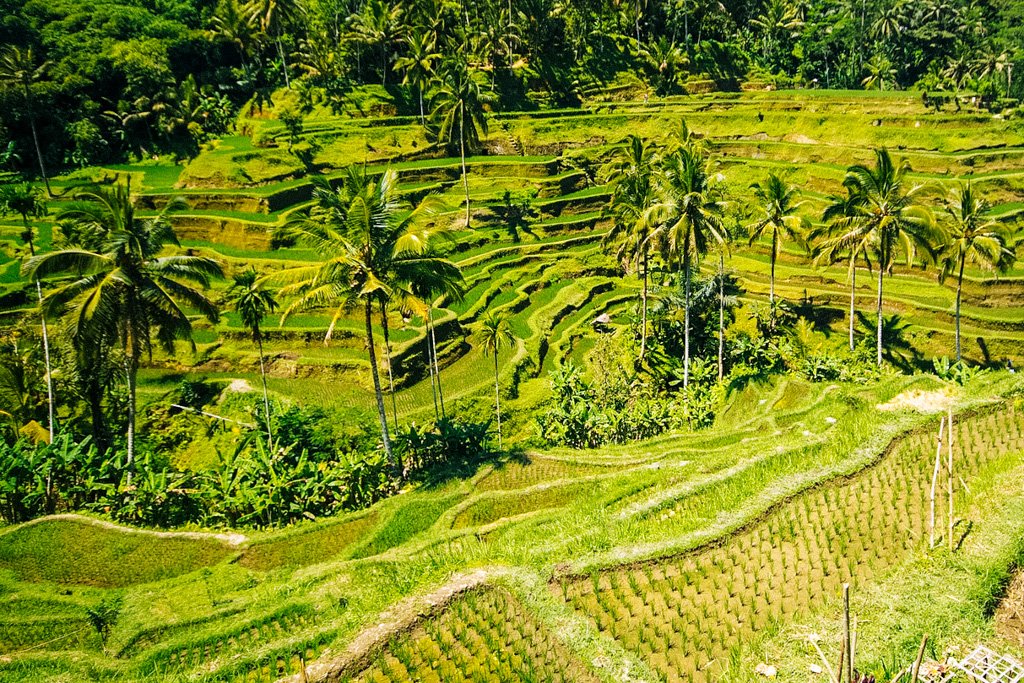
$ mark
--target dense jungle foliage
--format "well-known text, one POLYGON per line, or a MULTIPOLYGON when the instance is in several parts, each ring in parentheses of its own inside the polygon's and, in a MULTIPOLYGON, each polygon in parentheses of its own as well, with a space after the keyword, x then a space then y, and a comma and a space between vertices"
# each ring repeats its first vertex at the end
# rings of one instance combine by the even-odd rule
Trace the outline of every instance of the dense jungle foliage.
MULTIPOLYGON (((841 0, 629 0, 530 0, 526 2, 427 0, 262 0, 87 2, 76 0, 4 0, 0 22, 0 165, 45 176, 51 170, 155 156, 192 157, 205 141, 230 129, 239 108, 261 108, 281 85, 296 90, 304 107, 323 102, 336 110, 390 112, 428 118, 455 82, 478 82, 488 108, 516 110, 573 105, 594 88, 616 84, 666 95, 683 89, 736 88, 740 82, 832 88, 920 88, 953 100, 963 91, 974 92, 996 107, 1001 99, 1021 96, 1024 86, 1013 74, 1024 49, 1024 8, 1012 0, 967 1, 841 0)), ((434 116, 428 123, 433 134, 445 139, 444 121, 434 116)))

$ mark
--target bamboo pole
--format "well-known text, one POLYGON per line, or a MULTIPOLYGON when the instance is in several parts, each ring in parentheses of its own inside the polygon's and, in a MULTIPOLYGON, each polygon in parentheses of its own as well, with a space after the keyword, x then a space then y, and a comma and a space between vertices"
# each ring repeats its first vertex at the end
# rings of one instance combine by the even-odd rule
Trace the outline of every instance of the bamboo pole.
POLYGON ((940 425, 936 455, 931 486, 930 499, 930 549, 935 547, 935 511, 937 482, 941 466, 941 459, 944 429, 946 422, 945 415, 940 420, 940 425))
POLYGON ((929 635, 925 634, 922 639, 917 656, 912 668, 911 679, 911 683, 917 683, 919 676, 921 663, 923 658, 926 646, 929 639, 929 635))
POLYGON ((852 638, 850 613, 849 590, 849 583, 844 583, 843 588, 844 622, 844 643, 847 653, 845 669, 847 683, 852 683, 853 679, 853 654, 851 638, 852 638))
POLYGON ((954 522, 954 496, 953 443, 954 439, 952 409, 950 408, 948 413, 949 431, 947 442, 948 458, 948 495, 949 499, 948 542, 948 546, 951 551, 954 549, 953 532, 954 522))

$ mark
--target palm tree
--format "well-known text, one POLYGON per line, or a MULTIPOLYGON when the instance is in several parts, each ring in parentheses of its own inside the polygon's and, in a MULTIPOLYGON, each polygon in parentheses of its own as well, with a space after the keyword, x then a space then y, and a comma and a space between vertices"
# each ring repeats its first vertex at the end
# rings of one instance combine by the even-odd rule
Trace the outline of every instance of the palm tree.
POLYGON ((815 243, 815 264, 827 262, 832 263, 842 259, 849 259, 848 271, 850 287, 849 326, 848 334, 850 351, 855 350, 856 288, 856 272, 858 259, 862 259, 870 272, 871 268, 870 250, 871 246, 871 233, 847 234, 856 215, 856 205, 860 197, 849 192, 845 196, 833 195, 823 214, 824 226, 810 235, 809 241, 815 243), (849 236, 848 240, 843 240, 843 236, 849 236))
POLYGON ((866 90, 874 89, 885 90, 885 85, 886 79, 891 79, 895 82, 896 71, 893 67, 891 61, 883 55, 876 54, 864 65, 869 74, 862 79, 861 83, 866 90))
MULTIPOLYGON (((38 218, 47 215, 47 204, 41 193, 28 182, 21 185, 6 185, 0 189, 0 213, 5 214, 15 213, 21 216, 23 227, 22 238, 29 247, 30 256, 35 257, 34 236, 34 229, 29 222, 29 217, 38 218)), ((40 317, 46 375, 48 406, 48 427, 51 441, 55 430, 53 388, 48 331, 46 317, 41 313, 40 317)), ((43 300, 41 285, 37 278, 35 283, 39 302, 42 306, 43 300)))
POLYGON ((435 44, 431 33, 424 31, 418 31, 406 38, 407 49, 404 56, 398 58, 395 63, 396 68, 404 72, 403 85, 410 85, 416 89, 419 105, 421 125, 426 125, 424 106, 424 92, 429 85, 435 73, 434 64, 441 58, 441 54, 435 51, 435 44))
POLYGON ((401 21, 404 10, 400 3, 393 3, 386 0, 369 0, 365 4, 362 12, 352 17, 353 35, 359 41, 369 46, 376 46, 380 51, 382 75, 382 84, 387 85, 387 75, 390 68, 392 44, 401 38, 404 28, 401 21))
POLYGON ((297 0, 250 0, 245 8, 248 20, 253 24, 257 25, 262 32, 276 44, 282 64, 286 87, 290 89, 290 82, 289 67, 282 41, 282 35, 286 25, 295 21, 302 12, 302 8, 297 0))
POLYGON ((478 338, 485 355, 494 357, 496 412, 499 451, 502 445, 500 405, 499 362, 500 351, 504 348, 513 349, 517 343, 517 338, 511 327, 510 321, 506 313, 493 311, 487 313, 481 320, 478 338))
POLYGON ((765 236, 768 231, 771 235, 770 258, 770 283, 769 300, 772 316, 770 325, 774 329, 775 303, 775 275, 776 263, 782 241, 788 239, 804 240, 803 231, 810 226, 806 218, 794 214, 802 203, 794 201, 800 191, 796 187, 789 185, 777 174, 771 172, 765 181, 753 184, 754 195, 761 203, 764 217, 750 226, 750 245, 765 236))
POLYGON ((248 329, 258 349, 268 440, 268 448, 273 449, 273 433, 265 366, 265 358, 263 348, 263 336, 260 326, 264 318, 275 311, 278 305, 273 292, 263 287, 255 270, 251 268, 235 275, 233 283, 228 292, 228 299, 232 308, 239 316, 244 327, 248 329))
POLYGON ((471 211, 466 160, 467 150, 471 152, 479 148, 481 135, 487 135, 487 121, 483 105, 493 101, 491 95, 483 90, 476 72, 471 70, 463 58, 458 57, 444 61, 441 66, 437 88, 432 99, 432 117, 438 125, 437 137, 439 141, 450 146, 457 140, 461 163, 466 205, 466 229, 470 227, 471 211))
POLYGON ((761 14, 750 20, 750 24, 760 30, 766 56, 774 65, 778 66, 777 61, 781 57, 780 50, 785 41, 794 37, 803 25, 796 8, 789 0, 768 0, 761 14))
POLYGON ((725 206, 713 184, 707 157, 697 151, 687 148, 681 148, 663 159, 657 178, 658 202, 647 212, 656 228, 651 238, 659 244, 666 263, 675 263, 682 269, 684 280, 684 389, 688 387, 690 359, 690 323, 691 279, 694 262, 706 254, 712 243, 724 247, 729 237, 722 216, 725 206))
POLYGON ((244 7, 239 4, 238 0, 220 0, 210 20, 210 29, 206 32, 210 38, 222 41, 236 47, 246 77, 250 78, 249 56, 257 33, 254 17, 251 11, 247 14, 244 7))
POLYGON ((291 236, 324 256, 321 263, 287 269, 268 278, 285 282, 280 294, 295 297, 282 315, 282 322, 297 311, 334 306, 336 311, 326 336, 330 340, 335 325, 345 311, 357 305, 363 308, 368 353, 384 450, 397 475, 401 467, 393 455, 379 374, 373 330, 373 308, 381 302, 399 301, 416 296, 417 290, 432 289, 459 292, 463 277, 457 266, 437 253, 434 243, 449 232, 434 222, 443 206, 430 196, 409 212, 400 199, 396 173, 390 169, 378 178, 371 178, 363 168, 352 166, 339 189, 335 190, 323 180, 314 191, 317 203, 308 216, 291 223, 287 229, 291 236))
POLYGON ((639 136, 630 135, 618 149, 614 157, 601 172, 613 188, 608 210, 613 219, 613 226, 604 239, 606 243, 619 242, 616 256, 621 264, 636 263, 637 273, 643 280, 641 299, 642 312, 640 362, 644 360, 646 350, 647 332, 650 251, 652 246, 651 239, 654 228, 650 221, 649 211, 656 201, 653 174, 656 156, 653 145, 639 136))
POLYGON ((24 50, 17 47, 9 47, 0 57, 0 84, 21 90, 25 115, 28 118, 41 176, 48 196, 52 196, 51 190, 42 155, 36 124, 35 116, 34 99, 32 93, 32 85, 42 78, 50 62, 38 64, 31 47, 24 50))
POLYGON ((935 223, 931 212, 917 202, 922 186, 909 186, 906 176, 911 167, 905 158, 895 162, 886 148, 876 150, 875 169, 860 164, 849 167, 844 182, 848 192, 856 197, 853 214, 844 233, 834 238, 838 247, 853 248, 870 240, 878 265, 877 328, 877 364, 881 365, 883 358, 883 275, 892 271, 898 251, 902 249, 911 264, 920 249, 925 258, 932 258, 936 239, 935 223))
POLYGON ((961 310, 962 288, 965 265, 969 262, 997 272, 1004 272, 1011 267, 1015 259, 1015 253, 1008 245, 1008 234, 1004 226, 987 215, 990 207, 987 202, 977 195, 970 182, 959 187, 947 200, 945 208, 949 218, 947 237, 941 256, 940 282, 944 280, 950 273, 957 272, 957 285, 955 305, 955 331, 956 361, 960 362, 962 358, 961 331, 961 310))
POLYGON ((195 285, 207 288, 212 278, 222 278, 221 265, 209 258, 185 255, 161 255, 168 245, 179 245, 165 212, 181 206, 173 201, 156 218, 137 218, 128 187, 119 185, 112 188, 85 189, 74 194, 78 203, 61 212, 57 219, 73 224, 89 238, 91 248, 71 248, 33 257, 24 264, 22 273, 32 279, 60 277, 67 279, 44 300, 44 313, 66 315, 75 345, 80 348, 107 338, 113 331, 124 355, 124 370, 128 388, 127 481, 130 485, 135 452, 135 436, 137 375, 143 353, 152 353, 153 331, 160 346, 171 353, 176 339, 192 341, 191 311, 197 311, 213 323, 220 317, 216 307, 195 285))

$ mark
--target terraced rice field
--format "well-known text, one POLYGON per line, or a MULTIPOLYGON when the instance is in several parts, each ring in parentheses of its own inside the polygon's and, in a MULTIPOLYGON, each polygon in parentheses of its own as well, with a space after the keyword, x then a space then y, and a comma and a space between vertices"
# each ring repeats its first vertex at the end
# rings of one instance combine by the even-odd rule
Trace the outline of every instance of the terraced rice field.
MULTIPOLYGON (((875 409, 899 394, 938 388, 934 379, 894 377, 876 386, 848 387, 786 380, 774 386, 746 388, 706 433, 664 435, 646 442, 597 450, 532 453, 483 467, 471 477, 394 496, 365 512, 219 544, 220 559, 176 552, 165 539, 57 519, 0 534, 0 654, 11 659, 7 670, 21 679, 267 681, 288 677, 295 683, 305 662, 310 681, 616 681, 626 669, 639 681, 720 679, 745 660, 747 646, 819 613, 846 580, 861 590, 895 572, 926 543, 926 493, 934 451, 934 418, 875 409), (113 548, 124 535, 145 552, 146 564, 101 555, 78 565, 50 544, 82 527, 113 548), (57 584, 20 572, 10 550, 25 545, 20 530, 59 531, 34 539, 34 553, 51 557, 48 571, 57 584), (122 600, 122 613, 105 644, 87 622, 85 609, 116 596, 122 600), (138 566, 159 569, 176 557, 175 575, 139 574, 138 566), (478 578, 445 593, 467 571, 478 578)), ((957 535, 986 520, 966 510, 984 482, 1024 468, 1024 407, 1014 398, 990 399, 1019 391, 1017 377, 993 373, 957 399, 958 505, 965 506, 957 535)))
MULTIPOLYGON (((928 546, 928 497, 935 451, 935 434, 928 428, 897 440, 874 466, 785 500, 770 513, 719 541, 682 555, 600 570, 584 575, 562 574, 549 584, 550 593, 589 620, 601 637, 609 637, 654 669, 660 681, 721 680, 740 659, 745 645, 785 624, 804 619, 839 592, 844 582, 859 587, 899 566, 908 554, 928 546)), ((515 630, 530 619, 507 597, 498 598, 501 608, 495 609, 492 599, 473 596, 457 600, 442 616, 426 620, 414 633, 392 640, 370 666, 348 680, 373 682, 416 680, 473 681, 546 680, 587 680, 577 669, 587 664, 562 656, 559 674, 534 675, 538 667, 548 666, 543 645, 531 664, 522 651, 524 636, 515 630)), ((957 474, 968 488, 979 474, 1022 465, 1024 454, 1024 410, 1013 408, 1001 412, 986 411, 961 418, 955 429, 957 474)), ((687 519, 688 497, 644 513, 670 529, 674 519, 687 519)), ((538 468, 559 477, 566 471, 542 462, 538 468)), ((954 533, 958 544, 969 532, 959 521, 954 533)), ((940 503, 938 544, 946 544, 940 503)))
MULTIPOLYGON (((966 110, 960 113, 927 111, 913 94, 820 93, 805 91, 702 95, 640 103, 593 101, 581 109, 528 114, 497 114, 487 146, 490 154, 468 160, 475 221, 471 230, 461 229, 459 159, 408 158, 418 125, 411 119, 355 120, 327 115, 308 121, 305 136, 325 144, 320 162, 328 175, 338 175, 346 156, 330 146, 369 143, 371 170, 395 169, 410 199, 435 191, 448 203, 457 231, 452 256, 465 270, 468 291, 462 301, 442 302, 437 312, 443 381, 453 400, 484 391, 490 379, 468 332, 484 310, 508 309, 523 343, 501 367, 506 389, 514 395, 519 384, 591 349, 596 336, 589 323, 604 312, 620 324, 638 296, 639 282, 623 273, 601 241, 608 224, 601 214, 609 193, 595 173, 611 146, 630 132, 661 140, 683 119, 708 140, 727 183, 741 199, 769 170, 781 171, 804 191, 802 211, 815 222, 851 163, 869 162, 873 147, 887 145, 913 163, 912 180, 927 185, 925 195, 936 203, 955 183, 970 179, 993 205, 993 215, 1016 226, 1024 212, 1024 134, 1017 123, 966 110), (536 237, 526 236, 518 243, 484 219, 506 189, 535 192, 536 237)), ((131 172, 145 192, 143 206, 159 207, 169 196, 182 195, 192 208, 173 218, 185 246, 220 257, 231 269, 252 265, 267 271, 316 258, 316 254, 298 248, 270 249, 271 232, 310 203, 312 185, 288 166, 263 179, 251 169, 249 186, 232 170, 263 162, 246 137, 227 139, 172 175, 160 168, 122 166, 105 172, 131 172)), ((330 346, 318 343, 332 315, 327 310, 295 317, 279 328, 277 319, 266 321, 271 375, 279 380, 273 388, 295 399, 362 408, 369 404, 369 382, 360 319, 343 319, 330 346), (321 385, 336 380, 345 390, 331 392, 321 385)), ((965 354, 973 360, 1023 362, 1024 332, 1019 301, 1024 294, 1024 270, 997 279, 969 268, 964 297, 965 354)), ((886 310, 904 317, 912 343, 924 358, 950 354, 953 325, 952 283, 938 284, 934 270, 901 267, 886 285, 886 310)), ((789 244, 779 266, 777 292, 791 302, 812 301, 827 324, 840 331, 850 296, 844 267, 813 269, 801 249, 789 244)), ((424 320, 390 321, 400 411, 409 416, 426 416, 430 383, 422 371, 424 320)), ((227 315, 216 328, 201 331, 197 371, 211 377, 237 377, 256 372, 256 359, 235 316, 227 315)), ((726 267, 738 275, 749 303, 762 302, 769 288, 766 245, 734 248, 726 267)), ((858 308, 869 312, 876 297, 874 278, 862 271, 856 293, 858 308)), ((259 121, 259 134, 272 138, 285 132, 275 121, 259 121)), ((11 224, 0 232, 11 248, 21 227, 11 224)), ((527 385, 527 403, 535 403, 544 383, 527 385)), ((48 239, 49 224, 43 223, 40 244, 48 239)))
MULTIPOLYGON (((471 476, 411 490, 360 513, 242 539, 238 544, 176 536, 158 539, 63 519, 0 533, 0 656, 0 679, 128 681, 301 681, 301 663, 345 662, 334 681, 599 681, 720 680, 750 662, 748 648, 816 615, 848 580, 858 589, 884 579, 923 551, 935 419, 874 409, 904 391, 943 389, 934 378, 892 377, 867 386, 810 384, 792 379, 736 391, 710 430, 593 451, 548 450, 487 465, 471 476), (106 643, 91 629, 84 611, 116 597, 123 610, 106 643), (445 601, 431 601, 431 592, 470 569, 491 577, 445 601), (349 658, 348 648, 382 624, 370 647, 349 658)), ((570 358, 578 360, 600 339, 590 323, 603 312, 623 327, 637 299, 641 283, 613 260, 601 211, 609 192, 593 174, 611 145, 632 131, 660 140, 683 118, 709 141, 728 184, 740 193, 770 170, 782 170, 804 190, 804 212, 815 221, 850 163, 866 162, 874 145, 900 145, 932 199, 971 177, 1004 221, 1018 227, 1024 211, 1024 133, 1018 124, 966 111, 960 114, 926 112, 914 95, 804 92, 697 96, 641 103, 592 102, 580 110, 496 115, 486 155, 469 159, 474 227, 461 226, 459 160, 426 158, 413 119, 355 121, 339 117, 307 122, 306 134, 328 143, 317 162, 333 177, 349 159, 396 169, 410 198, 437 191, 448 202, 457 231, 450 255, 465 270, 467 294, 461 301, 442 301, 434 311, 446 401, 492 395, 493 367, 471 343, 470 329, 485 310, 506 309, 522 342, 500 364, 505 405, 527 413, 547 396, 546 374, 570 358), (534 191, 537 235, 518 242, 482 221, 506 188, 534 191)), ((217 256, 232 270, 253 266, 265 272, 318 258, 309 249, 270 249, 272 231, 310 203, 310 184, 287 163, 267 163, 242 136, 226 139, 184 168, 122 166, 144 190, 143 211, 182 193, 193 208, 174 219, 188 249, 217 256)), ((360 319, 344 318, 329 346, 319 343, 331 313, 315 310, 287 321, 266 320, 271 391, 301 402, 360 409, 367 406, 370 383, 360 319)), ((961 500, 972 500, 984 481, 1024 466, 1024 420, 1018 377, 991 372, 955 394, 961 500)), ((998 278, 972 270, 964 287, 965 353, 973 360, 1024 362, 1024 269, 998 278)), ((930 270, 903 266, 886 283, 886 310, 910 322, 909 335, 922 357, 948 355, 951 347, 953 291, 930 270)), ((218 325, 199 329, 197 356, 172 363, 165 357, 144 371, 145 391, 156 397, 183 370, 207 377, 258 381, 256 357, 236 317, 227 314, 218 325)), ((793 303, 810 299, 841 338, 849 292, 844 268, 812 268, 799 248, 789 245, 780 260, 776 290, 793 303)), ((427 418, 432 404, 429 378, 423 378, 424 320, 389 320, 402 419, 427 418)), ((767 245, 738 245, 726 261, 745 287, 747 304, 762 305, 768 292, 767 245)), ((14 289, 17 225, 0 224, 0 285, 14 289)), ((873 279, 859 275, 857 307, 869 311, 876 295, 873 279)), ((53 238, 50 221, 42 221, 40 245, 53 238)), ((268 121, 264 134, 282 134, 268 121)))

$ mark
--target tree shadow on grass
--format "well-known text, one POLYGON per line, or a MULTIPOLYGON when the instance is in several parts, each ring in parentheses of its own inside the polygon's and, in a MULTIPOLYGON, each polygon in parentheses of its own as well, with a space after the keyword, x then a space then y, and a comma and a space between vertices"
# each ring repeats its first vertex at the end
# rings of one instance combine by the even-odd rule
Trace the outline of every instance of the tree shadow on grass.
POLYGON ((496 471, 510 463, 529 464, 531 460, 525 451, 518 447, 509 450, 499 451, 487 451, 474 458, 467 458, 448 462, 444 464, 416 474, 411 479, 428 489, 439 488, 455 480, 468 480, 476 476, 483 467, 493 465, 496 471))

